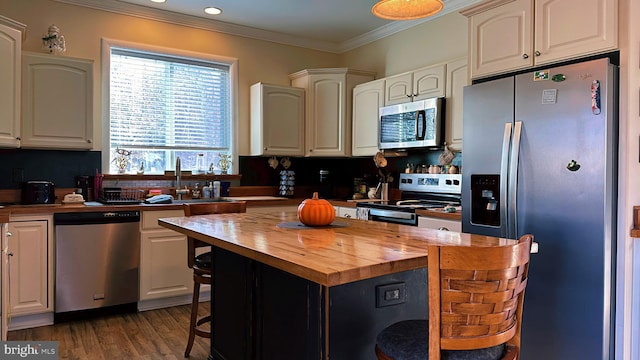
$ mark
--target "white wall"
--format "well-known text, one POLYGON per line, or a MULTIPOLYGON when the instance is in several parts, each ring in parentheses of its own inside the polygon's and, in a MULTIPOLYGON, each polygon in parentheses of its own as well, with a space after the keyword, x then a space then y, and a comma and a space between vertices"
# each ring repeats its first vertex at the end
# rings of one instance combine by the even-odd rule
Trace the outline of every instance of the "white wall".
POLYGON ((618 265, 617 307, 616 322, 617 348, 616 359, 633 360, 640 360, 640 239, 630 238, 630 230, 633 226, 632 210, 634 205, 640 205, 640 164, 639 160, 640 108, 640 22, 640 2, 636 0, 619 0, 619 14, 620 30, 619 34, 621 54, 620 79, 620 142, 619 217, 618 265))
POLYGON ((424 66, 434 64, 461 57, 466 56, 468 51, 468 41, 467 18, 457 13, 451 13, 423 23, 412 28, 363 46, 340 55, 341 66, 366 70, 375 71, 378 78, 389 76, 408 71, 424 66))
POLYGON ((238 114, 238 151, 240 155, 249 154, 249 85, 260 81, 282 85, 289 85, 288 74, 307 68, 324 67, 336 67, 339 55, 252 39, 134 17, 46 0, 0 0, 0 14, 27 25, 27 37, 23 44, 23 50, 40 52, 42 34, 46 34, 48 26, 54 24, 60 28, 61 34, 65 36, 67 50, 64 56, 94 59, 94 129, 95 149, 100 151, 102 145, 101 82, 100 39, 105 38, 187 51, 212 54, 239 59, 238 114))

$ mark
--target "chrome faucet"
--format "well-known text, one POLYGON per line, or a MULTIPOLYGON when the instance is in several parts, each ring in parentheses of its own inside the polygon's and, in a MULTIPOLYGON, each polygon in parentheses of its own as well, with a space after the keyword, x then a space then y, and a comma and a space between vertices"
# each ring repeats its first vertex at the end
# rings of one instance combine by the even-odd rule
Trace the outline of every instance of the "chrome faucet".
POLYGON ((181 189, 182 184, 181 183, 181 162, 179 157, 176 157, 175 171, 176 173, 176 193, 178 200, 182 200, 182 196, 183 194, 187 194, 189 191, 185 185, 185 189, 181 189))

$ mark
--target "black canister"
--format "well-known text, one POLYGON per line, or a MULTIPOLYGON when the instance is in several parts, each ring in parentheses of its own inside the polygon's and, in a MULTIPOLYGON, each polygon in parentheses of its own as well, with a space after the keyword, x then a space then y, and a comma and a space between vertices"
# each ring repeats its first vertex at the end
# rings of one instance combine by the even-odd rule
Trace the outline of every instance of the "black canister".
POLYGON ((333 199, 335 195, 334 192, 334 184, 332 179, 330 175, 330 170, 319 170, 320 179, 319 177, 320 189, 319 194, 321 198, 328 199, 333 199))

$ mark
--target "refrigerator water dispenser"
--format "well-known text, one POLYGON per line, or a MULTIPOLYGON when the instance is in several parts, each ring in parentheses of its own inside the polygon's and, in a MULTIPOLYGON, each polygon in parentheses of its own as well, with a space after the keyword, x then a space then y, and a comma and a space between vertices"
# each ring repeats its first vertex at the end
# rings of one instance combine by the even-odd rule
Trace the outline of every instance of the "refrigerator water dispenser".
POLYGON ((471 222, 476 225, 496 226, 500 226, 500 175, 477 175, 471 174, 471 222))

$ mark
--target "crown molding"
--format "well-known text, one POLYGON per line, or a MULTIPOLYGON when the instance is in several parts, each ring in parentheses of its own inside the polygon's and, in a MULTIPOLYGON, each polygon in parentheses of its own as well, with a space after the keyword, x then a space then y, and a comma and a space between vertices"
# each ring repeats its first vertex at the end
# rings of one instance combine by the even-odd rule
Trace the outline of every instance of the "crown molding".
POLYGON ((4 25, 14 29, 20 31, 22 36, 22 41, 26 41, 26 35, 27 25, 21 23, 14 20, 1 15, 0 16, 0 25, 4 25))
MULTIPOLYGON (((342 53, 359 47, 413 27, 420 24, 469 6, 469 0, 445 0, 445 10, 429 18, 407 21, 395 21, 359 36, 340 43, 300 37, 239 25, 147 7, 116 0, 53 0, 57 2, 80 6, 130 16, 206 30, 255 39, 334 53, 342 53)), ((474 4, 482 0, 474 0, 474 4)))

